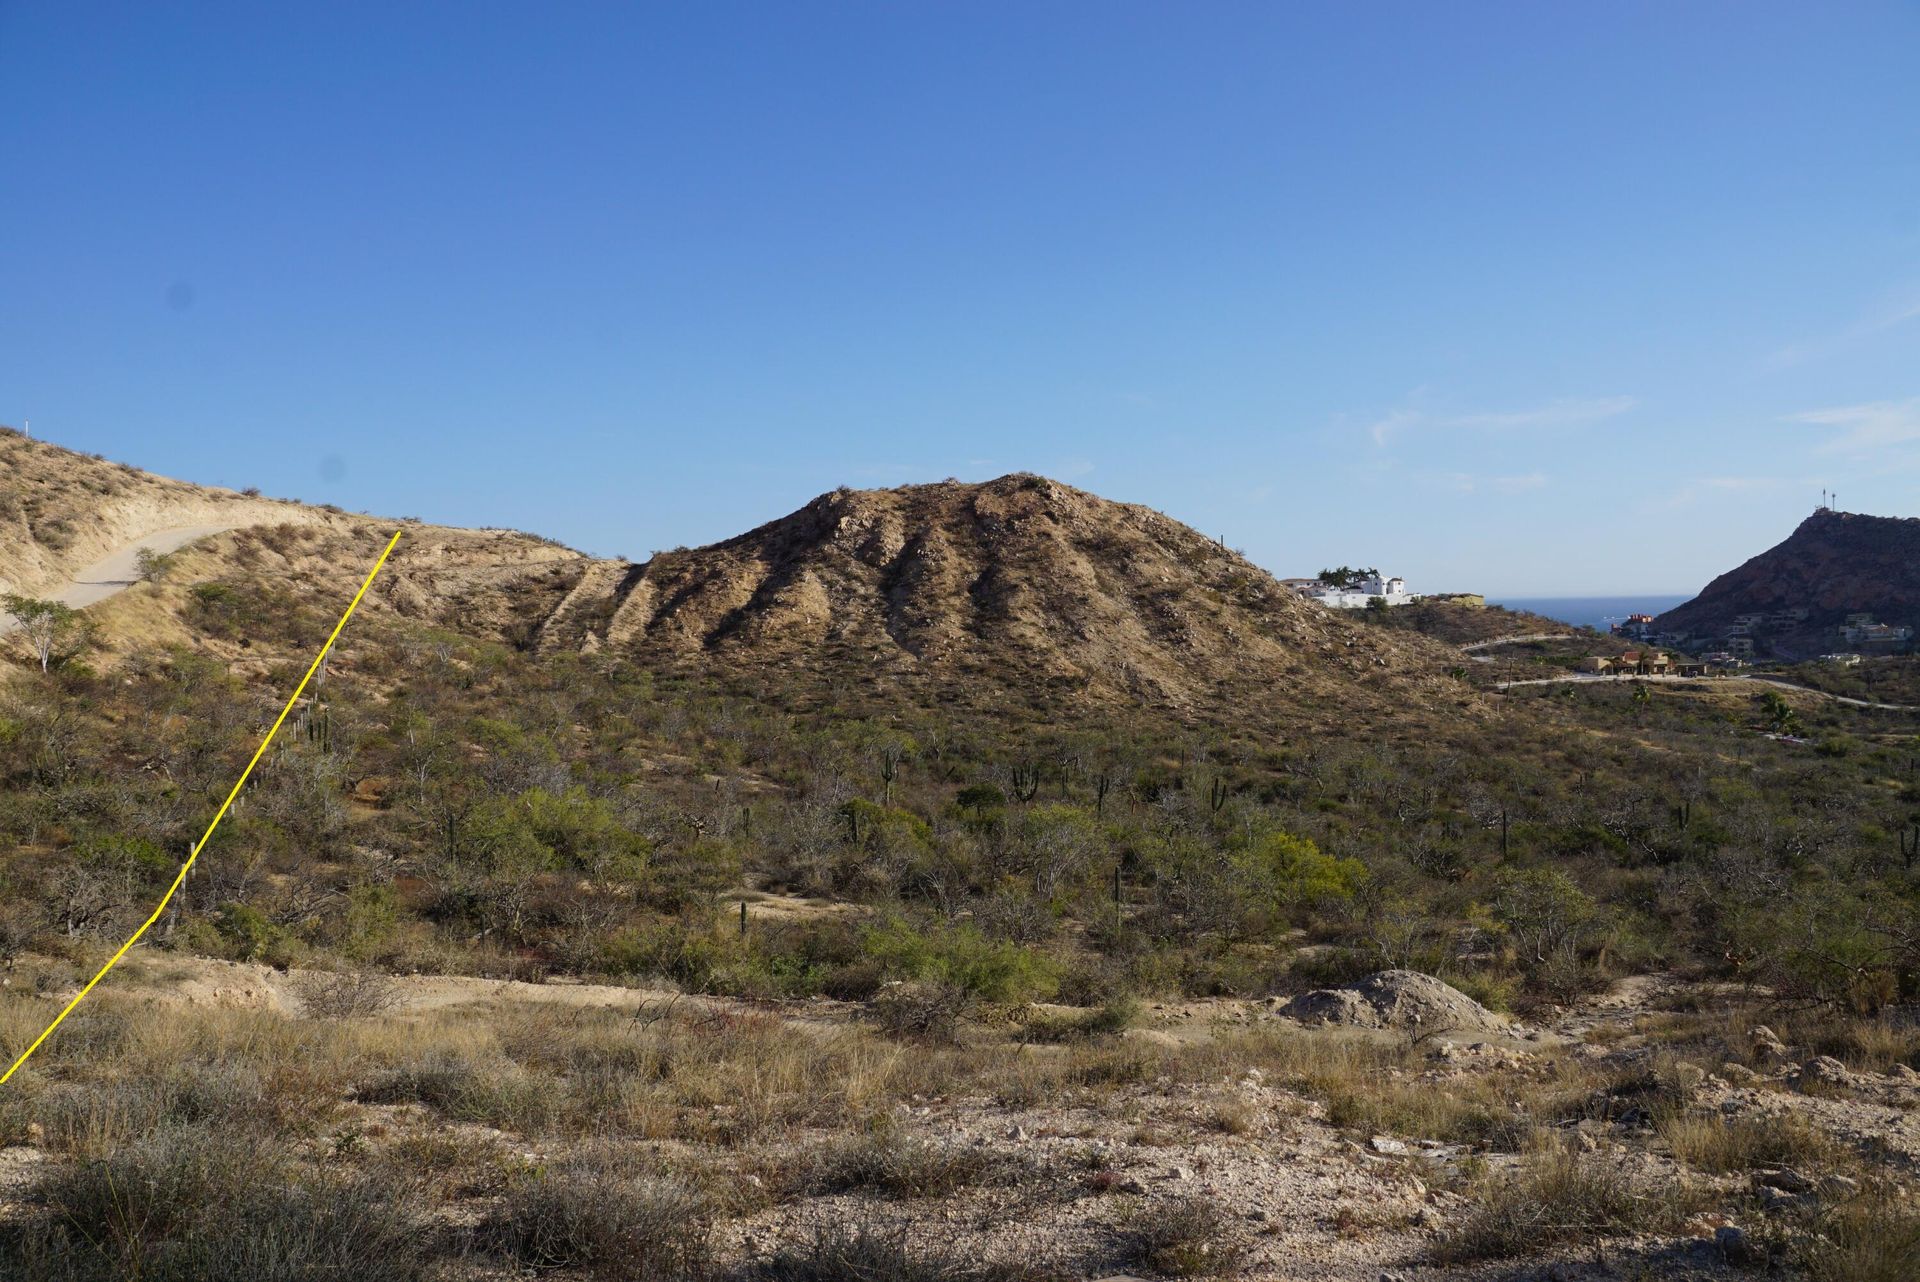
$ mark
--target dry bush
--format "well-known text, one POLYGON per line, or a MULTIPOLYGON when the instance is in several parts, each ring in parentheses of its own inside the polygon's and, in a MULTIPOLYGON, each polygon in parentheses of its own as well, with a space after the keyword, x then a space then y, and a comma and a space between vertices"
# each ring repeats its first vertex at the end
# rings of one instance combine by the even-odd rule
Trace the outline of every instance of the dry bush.
POLYGON ((595 1279, 633 1279, 637 1282, 687 1282, 709 1276, 713 1270, 709 1211, 703 1200, 685 1184, 629 1165, 604 1154, 527 1175, 512 1183, 499 1206, 480 1227, 482 1244, 529 1270, 569 1269, 595 1279))
POLYGON ((974 995, 959 985, 939 983, 898 983, 886 988, 867 1004, 867 1017, 889 1036, 944 1042, 953 1042, 960 1022, 976 1003, 974 995))
POLYGON ((397 980, 381 972, 314 972, 301 977, 295 984, 303 1015, 320 1019, 369 1018, 389 1013, 402 1002, 402 993, 397 980))
POLYGON ((1122 1252, 1126 1264, 1174 1277, 1221 1275, 1236 1272, 1246 1250, 1237 1239, 1227 1210, 1216 1200, 1201 1196, 1151 1201, 1137 1210, 1123 1225, 1122 1252))
POLYGON ((982 1261, 974 1254, 947 1243, 928 1240, 909 1225, 884 1225, 868 1222, 834 1222, 817 1229, 809 1240, 784 1245, 752 1265, 746 1275, 755 1282, 1037 1282, 1044 1276, 1032 1265, 982 1261))
POLYGON ((1473 1190, 1473 1207, 1462 1222, 1435 1248, 1434 1257, 1443 1264, 1507 1258, 1536 1253, 1565 1242, 1591 1243, 1613 1235, 1651 1231, 1669 1226, 1686 1207, 1678 1185, 1637 1181, 1602 1159, 1552 1152, 1538 1155, 1514 1172, 1485 1181, 1473 1190))
POLYGON ((56 1167, 38 1179, 32 1194, 48 1213, 0 1245, 0 1262, 9 1278, 89 1282, 136 1277, 149 1282, 307 1282, 334 1277, 421 1278, 427 1273, 427 1240, 413 1223, 410 1190, 388 1182, 316 1172, 297 1163, 283 1147, 255 1136, 175 1128, 157 1133, 107 1158, 56 1167))
POLYGON ((888 1132, 833 1141, 801 1154, 791 1176, 797 1191, 818 1194, 866 1191, 894 1198, 941 1198, 966 1187, 984 1184, 1007 1185, 1019 1183, 1022 1176, 1034 1173, 1033 1163, 983 1147, 933 1141, 888 1132))
POLYGON ((1129 996, 1121 996, 1093 1008, 1063 1013, 1036 1010, 1021 1022, 1020 1029, 1022 1039, 1033 1042, 1053 1043, 1116 1035, 1126 1030, 1138 1018, 1139 1006, 1138 1001, 1129 996))

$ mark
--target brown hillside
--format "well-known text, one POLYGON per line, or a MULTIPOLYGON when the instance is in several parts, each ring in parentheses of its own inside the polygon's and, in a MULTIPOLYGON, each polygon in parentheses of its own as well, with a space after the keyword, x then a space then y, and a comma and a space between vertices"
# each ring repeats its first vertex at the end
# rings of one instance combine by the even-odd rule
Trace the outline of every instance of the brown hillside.
POLYGON ((834 490, 781 519, 711 547, 660 554, 644 564, 598 563, 541 629, 541 648, 610 651, 656 668, 706 664, 799 683, 813 677, 872 687, 877 683, 973 702, 1008 694, 1052 703, 1129 704, 1193 714, 1254 715, 1284 707, 1362 705, 1370 709, 1461 698, 1461 687, 1441 674, 1458 657, 1426 638, 1365 628, 1299 598, 1259 567, 1170 518, 1138 505, 1115 503, 1038 476, 1014 475, 978 485, 949 482, 878 491, 834 490))
MULTIPOLYGON (((225 647, 179 623, 188 585, 206 581, 278 587, 317 604, 343 602, 398 523, 392 520, 175 480, 0 429, 0 593, 54 594, 104 558, 166 531, 192 530, 198 536, 177 556, 165 589, 145 585, 90 606, 99 645, 108 656, 149 641, 197 641, 227 659, 238 659, 246 648, 225 647)), ((550 541, 513 531, 446 528, 408 522, 406 538, 379 583, 370 606, 492 639, 525 640, 576 580, 590 559, 550 541)), ((265 664, 273 647, 245 656, 249 665, 265 664)), ((271 620, 261 620, 261 641, 272 640, 271 620)))
POLYGON ((1840 647, 1836 627, 1854 612, 1870 613, 1883 622, 1920 627, 1920 519, 1885 517, 1822 509, 1805 519, 1786 540, 1714 579, 1696 598, 1660 616, 1660 626, 1677 632, 1705 636, 1721 635, 1740 615, 1805 610, 1808 616, 1799 626, 1762 631, 1758 638, 1765 651, 1781 657, 1803 657, 1840 647))
MULTIPOLYGON (((533 535, 412 525, 366 607, 512 645, 625 660, 644 670, 745 680, 769 696, 798 707, 903 702, 1067 714, 1135 709, 1224 724, 1320 723, 1458 705, 1472 696, 1445 672, 1460 660, 1451 647, 1409 632, 1371 627, 1304 601, 1244 558, 1151 509, 1104 499, 1036 476, 1017 475, 982 484, 948 483, 825 494, 793 514, 711 547, 659 554, 644 564, 595 560, 533 535)), ((156 640, 195 641, 246 667, 266 663, 276 650, 271 616, 227 636, 198 635, 186 590, 198 581, 272 589, 283 602, 329 601, 352 586, 395 525, 391 521, 186 484, 11 435, 2 437, 0 578, 38 592, 103 555, 167 527, 232 526, 201 538, 162 588, 143 586, 93 608, 108 654, 156 640)))
POLYGON ((0 429, 0 591, 33 593, 60 583, 118 548, 141 537, 174 527, 245 526, 273 523, 342 525, 352 519, 317 507, 174 480, 0 429))

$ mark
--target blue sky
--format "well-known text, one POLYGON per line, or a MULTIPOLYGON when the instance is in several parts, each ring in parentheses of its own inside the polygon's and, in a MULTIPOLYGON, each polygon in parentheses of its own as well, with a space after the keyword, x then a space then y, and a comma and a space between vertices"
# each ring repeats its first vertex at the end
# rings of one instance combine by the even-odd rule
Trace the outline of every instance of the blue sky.
POLYGON ((1829 485, 1849 510, 1914 515, 1920 502, 1920 9, 1910 4, 1457 4, 801 3, 662 5, 0 3, 0 422, 169 474, 395 515, 535 529, 596 553, 632 556, 736 534, 829 489, 1034 470, 1189 521, 1284 575, 1358 562, 1403 572, 1415 587, 1525 595, 1686 591, 1786 535, 1829 485))

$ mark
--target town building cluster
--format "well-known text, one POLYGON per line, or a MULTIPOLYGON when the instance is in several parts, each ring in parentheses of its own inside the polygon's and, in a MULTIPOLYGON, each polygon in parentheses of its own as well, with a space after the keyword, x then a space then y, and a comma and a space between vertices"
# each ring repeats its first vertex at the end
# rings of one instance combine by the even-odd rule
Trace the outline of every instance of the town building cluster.
MULTIPOLYGON (((1714 635, 1692 634, 1660 628, 1654 616, 1637 613, 1610 627, 1613 634, 1627 640, 1674 649, 1706 652, 1705 660, 1723 667, 1769 654, 1770 639, 1796 633, 1803 642, 1809 633, 1810 611, 1802 607, 1782 610, 1743 613, 1734 617, 1723 631, 1714 635)), ((1914 628, 1878 622, 1870 612, 1849 614, 1844 624, 1831 628, 1831 638, 1843 648, 1825 658, 1862 654, 1877 655, 1904 653, 1912 648, 1914 628)))

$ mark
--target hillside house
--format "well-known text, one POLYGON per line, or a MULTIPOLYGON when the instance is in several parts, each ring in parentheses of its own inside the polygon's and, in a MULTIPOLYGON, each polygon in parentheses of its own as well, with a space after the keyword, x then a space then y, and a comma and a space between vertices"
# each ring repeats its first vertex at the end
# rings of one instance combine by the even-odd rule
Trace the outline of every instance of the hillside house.
POLYGON ((1642 651, 1627 651, 1614 662, 1614 671, 1639 675, 1670 675, 1673 667, 1672 661, 1664 652, 1652 650, 1642 651))
POLYGON ((1613 634, 1635 640, 1646 641, 1651 640, 1656 630, 1655 616, 1643 613, 1635 613, 1629 615, 1625 620, 1613 625, 1610 630, 1613 634))
POLYGON ((1306 580, 1292 579, 1284 581, 1310 600, 1332 609, 1365 609, 1377 598, 1389 606, 1410 604, 1421 599, 1419 595, 1408 592, 1405 579, 1372 573, 1367 575, 1351 586, 1331 586, 1317 579, 1306 580))
POLYGON ((1843 640, 1849 645, 1876 652, 1885 653, 1904 648, 1912 641, 1912 628, 1905 626, 1891 625, 1874 621, 1870 615, 1852 615, 1848 624, 1840 630, 1843 640))

